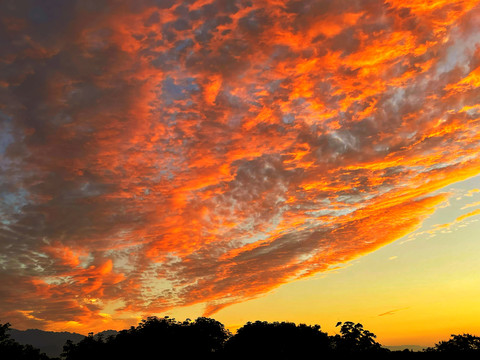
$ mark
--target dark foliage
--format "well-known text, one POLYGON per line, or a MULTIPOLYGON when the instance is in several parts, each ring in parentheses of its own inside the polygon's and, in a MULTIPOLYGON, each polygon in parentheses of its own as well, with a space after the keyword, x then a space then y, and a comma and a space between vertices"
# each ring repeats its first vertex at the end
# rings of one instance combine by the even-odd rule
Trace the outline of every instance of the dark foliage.
POLYGON ((10 331, 10 326, 9 322, 4 324, 0 324, 0 359, 25 360, 49 360, 48 356, 40 352, 40 350, 34 348, 30 345, 22 345, 10 338, 9 329, 10 331))
POLYGON ((300 359, 305 358, 330 359, 343 354, 363 353, 371 355, 390 352, 374 341, 375 334, 363 329, 362 325, 349 322, 343 324, 339 335, 331 336, 321 331, 319 325, 296 324, 289 322, 249 322, 239 329, 235 335, 230 334, 221 323, 209 318, 199 318, 193 321, 178 322, 167 317, 163 318, 151 317, 141 322, 137 327, 132 327, 106 339, 91 335, 76 344, 69 342, 65 345, 63 356, 64 360, 99 359, 150 359, 171 358, 241 359, 271 359, 300 359))
POLYGON ((238 330, 236 334, 227 341, 225 348, 225 355, 229 358, 240 358, 261 357, 266 359, 273 358, 291 358, 289 359, 303 358, 311 354, 326 355, 331 353, 331 346, 328 335, 320 330, 320 325, 309 326, 302 324, 298 325, 288 322, 276 322, 272 323, 257 321, 253 323, 249 322, 238 330))
POLYGON ((362 324, 350 322, 346 322, 342 324, 340 322, 337 326, 341 325, 340 335, 336 335, 331 338, 332 345, 336 352, 349 354, 354 353, 384 353, 388 351, 375 341, 376 335, 369 331, 364 329, 362 324))
MULTIPOLYGON (((452 335, 450 340, 441 342, 423 352, 401 351, 389 351, 375 341, 376 335, 363 328, 362 324, 350 322, 338 323, 340 327, 339 334, 331 336, 321 331, 319 325, 309 325, 286 322, 268 322, 262 321, 248 322, 233 335, 219 322, 213 319, 200 317, 194 321, 188 320, 180 322, 168 317, 161 318, 149 317, 137 326, 106 337, 101 334, 90 334, 77 343, 68 340, 63 348, 62 360, 141 359, 229 359, 341 359, 361 358, 374 359, 447 359, 456 358, 469 359, 480 358, 480 337, 468 334, 452 335)), ((9 337, 9 323, 0 324, 0 360, 54 360, 29 345, 21 345, 9 337)))
POLYGON ((224 328, 223 324, 215 320, 201 317, 193 321, 178 322, 167 317, 163 318, 151 317, 143 321, 136 327, 132 327, 106 339, 99 337, 94 337, 93 333, 78 343, 67 342, 64 348, 63 358, 69 360, 124 359, 186 358, 194 357, 213 358, 221 351, 225 342, 231 335, 229 331, 224 328))
POLYGON ((432 348, 427 348, 425 352, 451 353, 460 353, 464 354, 468 353, 472 354, 476 354, 480 357, 480 337, 469 334, 457 335, 452 334, 450 339, 447 341, 442 341, 438 343, 432 348))

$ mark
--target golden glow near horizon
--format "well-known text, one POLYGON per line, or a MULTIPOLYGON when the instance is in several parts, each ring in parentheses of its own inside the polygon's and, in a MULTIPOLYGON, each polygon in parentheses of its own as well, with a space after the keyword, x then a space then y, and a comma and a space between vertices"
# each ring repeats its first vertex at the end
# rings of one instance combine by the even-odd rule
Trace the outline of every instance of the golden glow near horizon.
POLYGON ((148 315, 171 314, 178 317, 212 316, 232 328, 252 319, 317 323, 333 333, 336 321, 359 321, 385 344, 415 343, 429 345, 454 332, 478 332, 479 314, 473 303, 479 294, 478 264, 480 201, 480 1, 444 1, 269 1, 227 0, 59 2, 55 8, 20 0, 14 4, 0 3, 1 64, 0 77, 0 283, 0 321, 9 321, 16 327, 85 332, 128 327, 148 315))

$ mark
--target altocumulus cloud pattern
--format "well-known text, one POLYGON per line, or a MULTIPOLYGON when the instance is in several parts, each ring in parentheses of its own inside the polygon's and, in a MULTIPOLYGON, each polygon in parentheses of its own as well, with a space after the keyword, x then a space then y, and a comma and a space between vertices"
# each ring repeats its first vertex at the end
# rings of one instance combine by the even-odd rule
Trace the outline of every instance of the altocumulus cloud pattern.
POLYGON ((85 326, 100 322, 115 324, 118 319, 165 311, 179 306, 204 304, 207 316, 228 305, 258 297, 283 284, 314 274, 369 252, 408 234, 448 198, 448 194, 431 195, 446 185, 480 173, 480 11, 478 0, 307 0, 299 1, 153 0, 119 1, 5 0, 0 5, 0 317, 20 326, 55 328, 72 325, 85 326))

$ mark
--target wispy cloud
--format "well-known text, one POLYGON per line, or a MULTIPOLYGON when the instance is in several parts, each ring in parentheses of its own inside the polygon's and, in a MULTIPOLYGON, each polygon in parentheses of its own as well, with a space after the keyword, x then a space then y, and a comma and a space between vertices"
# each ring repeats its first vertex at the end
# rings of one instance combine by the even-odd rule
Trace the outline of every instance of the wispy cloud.
POLYGON ((480 201, 478 202, 476 202, 468 204, 462 207, 461 210, 464 210, 468 208, 475 207, 480 207, 480 201))
POLYGON ((377 316, 381 316, 394 315, 398 312, 400 311, 409 309, 407 306, 406 308, 402 308, 391 310, 380 314, 377 316))

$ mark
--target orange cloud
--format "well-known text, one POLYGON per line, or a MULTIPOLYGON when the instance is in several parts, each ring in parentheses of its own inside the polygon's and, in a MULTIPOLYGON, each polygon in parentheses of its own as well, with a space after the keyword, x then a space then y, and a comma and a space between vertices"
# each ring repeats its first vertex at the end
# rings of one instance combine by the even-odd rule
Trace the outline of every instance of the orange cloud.
POLYGON ((141 315, 196 303, 205 304, 208 315, 228 305, 257 297, 287 282, 316 273, 372 251, 411 232, 447 198, 448 194, 432 196, 433 191, 480 173, 478 124, 479 14, 478 1, 375 1, 359 5, 349 1, 280 1, 236 2, 220 0, 185 3, 170 1, 104 1, 95 5, 72 1, 55 8, 34 8, 20 0, 14 10, 0 5, 2 60, 8 69, 0 75, 0 218, 0 284, 2 317, 11 317, 19 327, 32 325, 48 328, 124 325, 141 315))

